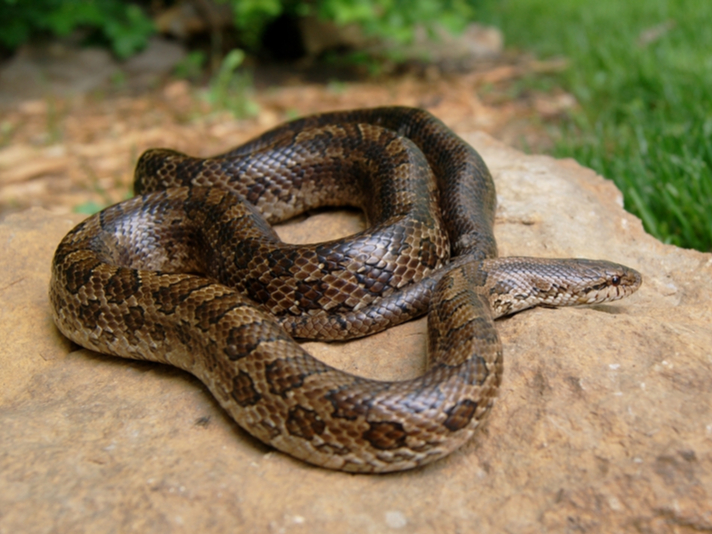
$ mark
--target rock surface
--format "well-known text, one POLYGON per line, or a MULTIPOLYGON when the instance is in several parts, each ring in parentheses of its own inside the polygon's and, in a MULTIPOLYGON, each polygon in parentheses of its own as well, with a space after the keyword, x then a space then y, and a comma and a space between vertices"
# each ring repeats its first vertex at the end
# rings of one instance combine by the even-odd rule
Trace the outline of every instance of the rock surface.
MULTIPOLYGON (((58 241, 81 217, 57 216, 38 209, 11 216, 0 222, 0 338, 0 532, 410 532, 637 532, 654 533, 712 531, 712 256, 661 244, 643 232, 640 222, 621 208, 622 197, 613 184, 572 162, 521 154, 479 133, 465 136, 483 155, 495 177, 499 199, 496 231, 501 255, 602 258, 626 264, 643 273, 644 287, 628 300, 592 308, 529 311, 498 322, 505 353, 504 383, 487 425, 473 440, 446 459, 414 471, 382 476, 345 474, 312 467, 271 450, 241 431, 221 410, 202 384, 184 373, 161 365, 110 358, 71 345, 52 326, 47 296, 50 260, 58 241)), ((425 321, 419 320, 369 338, 344 344, 306 343, 312 354, 346 370, 371 377, 404 378, 421 373, 425 360, 425 321)), ((312 240, 351 232, 361 224, 359 217, 323 214, 281 228, 287 241, 312 240)))
POLYGON ((358 24, 341 25, 329 20, 322 20, 319 16, 310 15, 299 19, 298 24, 307 57, 313 59, 325 51, 341 48, 347 48, 365 51, 378 57, 398 56, 401 61, 415 61, 433 64, 446 71, 465 71, 473 69, 479 62, 497 57, 502 54, 504 42, 503 35, 499 29, 474 23, 469 25, 460 33, 453 34, 438 24, 431 28, 432 34, 422 26, 416 26, 412 42, 400 43, 394 40, 367 36, 358 24))

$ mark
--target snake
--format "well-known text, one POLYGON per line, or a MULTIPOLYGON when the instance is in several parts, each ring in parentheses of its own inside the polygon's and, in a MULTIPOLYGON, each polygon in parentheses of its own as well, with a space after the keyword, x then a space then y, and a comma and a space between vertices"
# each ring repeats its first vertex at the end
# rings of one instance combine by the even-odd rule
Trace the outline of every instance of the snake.
POLYGON ((499 257, 493 231, 497 197, 492 176, 478 153, 431 113, 418 108, 386 107, 322 113, 287 122, 226 153, 201 159, 167 149, 149 149, 140 156, 135 169, 134 197, 107 208, 78 224, 59 243, 52 262, 49 296, 53 319, 60 332, 78 345, 105 354, 172 365, 195 375, 239 426, 271 447, 316 466, 350 472, 379 473, 412 469, 442 458, 469 441, 491 412, 503 377, 503 353, 494 320, 536 306, 589 305, 627 297, 641 286, 642 276, 631 268, 602 260, 499 257), (295 339, 351 339, 377 332, 427 313, 427 367, 418 378, 389 381, 360 377, 323 363, 306 352, 295 339), (271 226, 313 209, 349 205, 363 211, 369 227, 353 236, 305 245, 282 243, 271 226))

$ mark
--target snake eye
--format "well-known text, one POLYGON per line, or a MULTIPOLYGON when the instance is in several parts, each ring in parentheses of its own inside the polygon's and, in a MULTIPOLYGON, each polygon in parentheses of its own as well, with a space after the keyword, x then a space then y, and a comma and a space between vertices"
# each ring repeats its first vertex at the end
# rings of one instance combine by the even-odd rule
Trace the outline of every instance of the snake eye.
POLYGON ((621 277, 617 275, 615 275, 611 277, 611 284, 614 286, 618 286, 621 282, 621 277))

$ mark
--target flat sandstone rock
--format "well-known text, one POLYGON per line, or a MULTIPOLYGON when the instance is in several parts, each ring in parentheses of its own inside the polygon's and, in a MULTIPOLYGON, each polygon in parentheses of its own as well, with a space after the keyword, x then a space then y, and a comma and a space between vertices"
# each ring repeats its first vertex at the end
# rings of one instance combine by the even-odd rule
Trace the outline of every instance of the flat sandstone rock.
MULTIPOLYGON (((712 530, 712 255, 666 246, 645 234, 638 219, 622 210, 622 196, 612 183, 571 161, 523 155, 479 133, 465 136, 483 155, 494 175, 499 197, 496 230, 501 255, 601 258, 629 265, 643 273, 644 285, 633 297, 616 303, 578 309, 535 309, 497 322, 505 353, 504 379, 499 398, 484 428, 464 447, 443 460, 417 470, 389 475, 351 475, 310 466, 269 448, 249 436, 227 417, 203 385, 187 374, 165 366, 103 356, 71 345, 52 325, 47 294, 51 257, 61 237, 81 219, 34 210, 6 217, 0 224, 0 319, 0 532, 140 532, 437 533, 637 532, 658 533, 712 530)), ((419 320, 366 339, 340 344, 306 343, 308 351, 336 366, 361 375, 391 379, 415 376, 425 368, 426 322, 419 320)), ((317 240, 361 228, 359 217, 323 214, 280 229, 285 240, 317 240)))

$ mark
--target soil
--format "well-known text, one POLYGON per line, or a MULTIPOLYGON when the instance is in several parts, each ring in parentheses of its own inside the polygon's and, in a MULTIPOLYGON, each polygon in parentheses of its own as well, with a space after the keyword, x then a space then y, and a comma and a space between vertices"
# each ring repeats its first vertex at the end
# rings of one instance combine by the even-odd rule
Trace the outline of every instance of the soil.
POLYGON ((44 98, 22 100, 22 94, 12 106, 0 108, 0 217, 37 205, 57 213, 78 212, 89 214, 132 195, 132 171, 139 154, 150 147, 168 147, 199 156, 208 156, 228 150, 267 129, 294 117, 331 110, 388 105, 406 105, 426 108, 459 133, 482 130, 507 143, 532 152, 544 152, 553 145, 547 125, 575 106, 574 98, 558 89, 546 93, 523 89, 522 80, 533 75, 561 70, 567 66, 562 61, 540 62, 524 55, 510 55, 486 62, 469 72, 441 73, 436 67, 413 68, 401 73, 344 81, 330 77, 327 71, 316 77, 294 68, 258 68, 242 94, 230 90, 222 102, 210 101, 211 87, 168 76, 148 89, 137 90, 124 80, 109 87, 73 96, 46 94, 44 98), (235 108, 245 107, 247 116, 236 116, 235 108))

